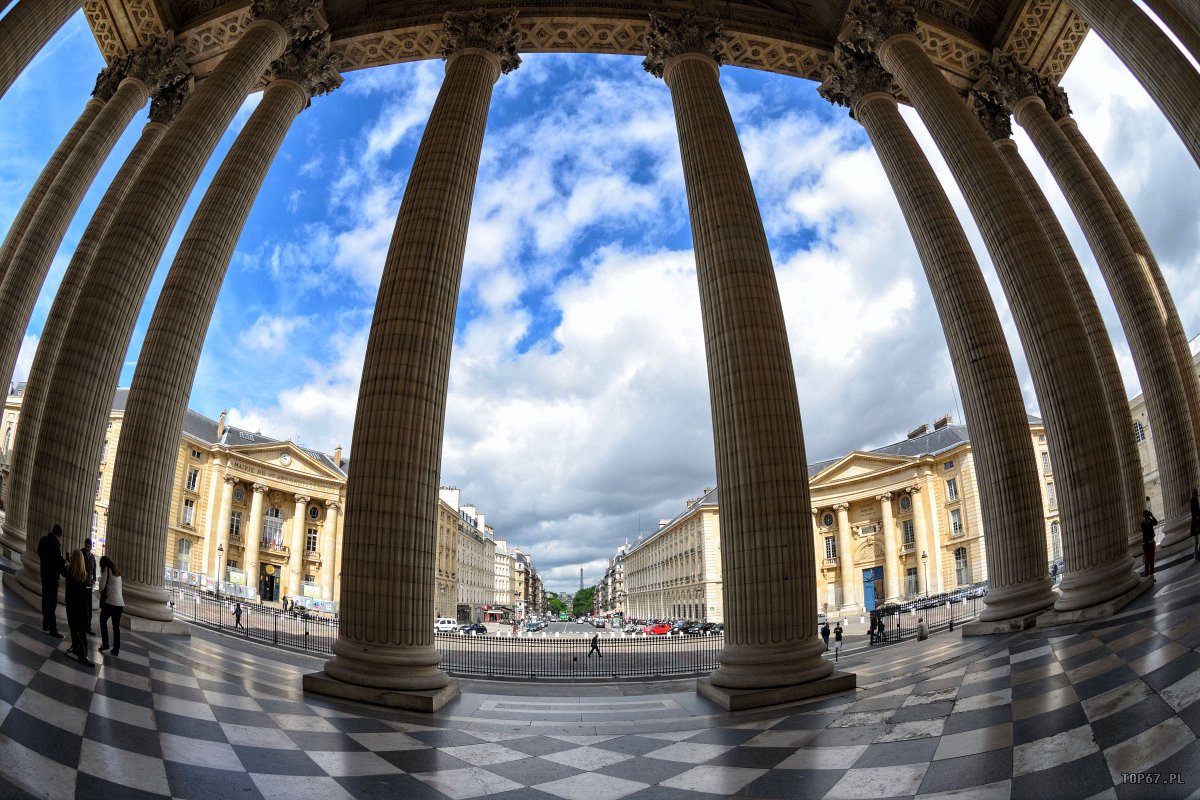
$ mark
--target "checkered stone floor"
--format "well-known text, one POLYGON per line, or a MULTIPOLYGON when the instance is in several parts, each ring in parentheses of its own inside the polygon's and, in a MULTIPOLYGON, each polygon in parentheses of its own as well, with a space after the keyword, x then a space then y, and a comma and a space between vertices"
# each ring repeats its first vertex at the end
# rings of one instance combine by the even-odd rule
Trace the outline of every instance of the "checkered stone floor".
POLYGON ((589 800, 703 798, 1142 798, 1200 797, 1200 614, 1200 568, 1189 560, 1162 574, 1155 589, 1115 618, 1071 627, 962 641, 956 633, 859 654, 840 665, 859 674, 859 691, 742 715, 725 713, 675 683, 662 694, 621 694, 610 688, 529 689, 467 682, 463 696, 435 716, 419 716, 303 695, 299 677, 322 662, 197 630, 191 639, 126 634, 120 658, 97 654, 98 668, 88 669, 64 655, 62 643, 41 634, 35 613, 5 589, 0 602, 0 797, 97 798, 242 798, 343 800, 347 798, 473 798, 589 800), (542 697, 500 693, 540 691, 542 697))

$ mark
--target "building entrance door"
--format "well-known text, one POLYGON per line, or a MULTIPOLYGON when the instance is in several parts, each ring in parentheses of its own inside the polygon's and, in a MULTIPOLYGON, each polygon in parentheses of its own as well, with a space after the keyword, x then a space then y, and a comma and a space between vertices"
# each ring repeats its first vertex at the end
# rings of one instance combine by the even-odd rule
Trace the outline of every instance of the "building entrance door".
POLYGON ((877 582, 881 590, 883 587, 883 567, 879 566, 863 570, 863 586, 864 608, 867 611, 873 611, 876 606, 876 587, 877 582))
POLYGON ((278 600, 278 571, 274 565, 268 564, 260 564, 259 587, 259 595, 264 602, 273 602, 278 600))

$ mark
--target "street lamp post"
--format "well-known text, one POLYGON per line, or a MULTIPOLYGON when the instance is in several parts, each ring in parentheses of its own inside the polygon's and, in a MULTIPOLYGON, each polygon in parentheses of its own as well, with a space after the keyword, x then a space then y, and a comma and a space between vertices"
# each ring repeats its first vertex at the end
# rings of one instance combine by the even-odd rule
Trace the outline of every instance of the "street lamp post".
POLYGON ((921 558, 923 566, 925 590, 925 596, 929 598, 930 592, 929 592, 928 569, 928 555, 926 551, 922 551, 921 558))

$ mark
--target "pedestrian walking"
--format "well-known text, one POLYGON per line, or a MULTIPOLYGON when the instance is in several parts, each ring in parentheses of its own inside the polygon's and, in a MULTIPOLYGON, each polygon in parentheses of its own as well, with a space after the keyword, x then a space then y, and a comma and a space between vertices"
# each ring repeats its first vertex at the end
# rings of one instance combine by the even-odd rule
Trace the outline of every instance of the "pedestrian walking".
POLYGON ((82 549, 84 556, 87 573, 87 601, 86 634, 95 636, 95 631, 92 627, 93 611, 92 594, 97 582, 97 561, 92 549, 92 538, 86 538, 82 549))
POLYGON ((1149 510, 1145 510, 1140 527, 1142 534, 1144 565, 1143 577, 1154 577, 1155 546, 1155 526, 1159 523, 1149 510))
POLYGON ((244 630, 246 629, 242 623, 242 618, 243 610, 240 601, 235 601, 233 612, 233 614, 235 621, 235 629, 240 628, 244 630))
POLYGON ((824 643, 824 649, 827 653, 829 646, 831 631, 827 621, 825 622, 821 629, 820 633, 824 643))
POLYGON ((99 585, 100 599, 100 631, 102 643, 100 649, 101 653, 108 650, 110 641, 108 623, 112 621, 111 655, 118 656, 120 649, 120 623, 124 606, 122 577, 119 569, 113 560, 106 556, 102 556, 99 561, 100 571, 99 585))
POLYGON ((57 629, 56 615, 58 586, 60 577, 66 574, 66 566, 61 543, 63 532, 60 525, 55 524, 49 533, 42 537, 37 546, 37 553, 40 561, 43 625, 43 631, 53 637, 62 639, 63 635, 57 629))
POLYGON ((835 662, 837 662, 843 642, 843 630, 841 622, 839 620, 834 629, 834 642, 835 662))
POLYGON ((869 645, 873 645, 876 640, 876 635, 878 623, 878 618, 872 610, 869 617, 869 645))
POLYGON ((591 638, 591 646, 586 657, 590 658, 593 652, 602 658, 602 654, 599 648, 599 634, 597 633, 591 638))
POLYGON ((90 666, 95 666, 88 656, 88 646, 86 638, 88 622, 87 617, 90 603, 87 567, 83 549, 72 552, 68 562, 65 591, 65 602, 68 625, 71 635, 71 643, 70 652, 76 656, 81 663, 90 666))
POLYGON ((1194 489, 1190 499, 1191 529, 1191 534, 1194 544, 1194 560, 1200 560, 1200 491, 1194 489))

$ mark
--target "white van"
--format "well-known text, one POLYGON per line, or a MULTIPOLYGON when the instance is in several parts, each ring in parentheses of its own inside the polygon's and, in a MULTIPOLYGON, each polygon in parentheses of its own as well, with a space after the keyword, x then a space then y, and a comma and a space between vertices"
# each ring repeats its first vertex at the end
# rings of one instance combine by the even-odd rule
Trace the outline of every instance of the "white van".
POLYGON ((817 611, 817 621, 818 625, 824 625, 827 621, 827 614, 823 611, 817 611))
POLYGON ((435 632, 446 633, 452 633, 457 630, 458 626, 456 620, 448 618, 437 618, 434 627, 435 632))

